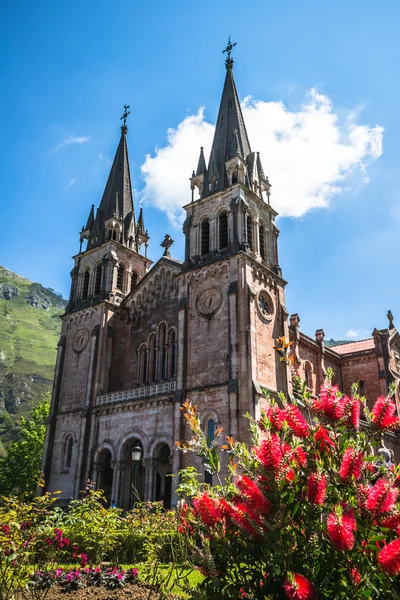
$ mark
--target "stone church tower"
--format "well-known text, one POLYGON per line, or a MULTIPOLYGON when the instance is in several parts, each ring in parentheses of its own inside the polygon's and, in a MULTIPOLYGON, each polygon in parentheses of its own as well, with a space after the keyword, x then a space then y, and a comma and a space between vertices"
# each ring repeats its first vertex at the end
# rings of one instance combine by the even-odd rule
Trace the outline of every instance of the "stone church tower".
POLYGON ((285 284, 278 261, 278 230, 274 220, 277 214, 270 203, 270 185, 263 169, 259 153, 251 150, 233 75, 232 46, 227 45, 226 76, 208 166, 202 149, 191 179, 191 202, 184 207, 185 262, 170 258, 171 237, 163 240, 164 254, 154 266, 140 251, 148 242, 142 211, 137 222, 133 205, 126 137, 126 119, 102 200, 95 215, 94 206, 79 237, 87 246, 74 257, 70 301, 64 314, 43 463, 47 489, 61 489, 63 502, 76 498, 89 478, 103 489, 109 502, 128 509, 138 499, 163 500, 166 507, 175 502, 176 481, 166 475, 179 472, 189 458, 175 449, 175 442, 189 436, 180 408, 186 399, 198 405, 201 420, 206 433, 221 425, 227 433, 245 441, 249 438, 246 412, 258 417, 262 407, 262 389, 288 392, 288 373, 273 349, 277 337, 290 334, 284 297, 285 284))

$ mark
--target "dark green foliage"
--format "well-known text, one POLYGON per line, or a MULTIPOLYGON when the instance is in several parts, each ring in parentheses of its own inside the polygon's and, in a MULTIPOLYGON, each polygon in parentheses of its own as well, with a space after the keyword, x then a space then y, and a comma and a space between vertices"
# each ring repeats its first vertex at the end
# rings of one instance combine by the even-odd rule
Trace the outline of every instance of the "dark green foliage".
POLYGON ((26 495, 30 497, 34 496, 40 475, 41 462, 42 458, 46 427, 46 422, 49 412, 49 399, 46 398, 34 407, 29 418, 21 417, 21 427, 18 441, 11 442, 8 448, 6 457, 0 458, 0 495, 26 495))

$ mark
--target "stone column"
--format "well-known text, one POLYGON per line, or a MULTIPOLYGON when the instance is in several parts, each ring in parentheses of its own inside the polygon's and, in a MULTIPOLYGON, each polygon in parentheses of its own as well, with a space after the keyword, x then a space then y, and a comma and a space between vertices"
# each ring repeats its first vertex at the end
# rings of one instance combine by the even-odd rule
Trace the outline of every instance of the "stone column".
POLYGON ((154 461, 152 457, 148 457, 144 458, 142 462, 145 469, 144 495, 144 501, 153 501, 153 485, 154 465, 154 461))
POLYGON ((177 506, 178 498, 176 494, 176 490, 178 483, 178 474, 180 469, 181 463, 181 452, 176 446, 176 442, 180 441, 181 433, 181 428, 182 414, 180 410, 181 406, 180 402, 176 401, 174 405, 173 424, 173 435, 172 460, 172 471, 173 475, 171 489, 171 506, 177 506))
POLYGON ((90 354, 88 375, 85 399, 85 404, 82 412, 81 421, 80 434, 78 440, 78 461, 75 479, 74 498, 77 498, 79 494, 80 480, 82 469, 83 460, 88 460, 89 456, 84 456, 85 436, 87 417, 91 397, 93 380, 94 361, 96 353, 97 337, 98 337, 99 327, 97 326, 92 329, 90 348, 90 354))

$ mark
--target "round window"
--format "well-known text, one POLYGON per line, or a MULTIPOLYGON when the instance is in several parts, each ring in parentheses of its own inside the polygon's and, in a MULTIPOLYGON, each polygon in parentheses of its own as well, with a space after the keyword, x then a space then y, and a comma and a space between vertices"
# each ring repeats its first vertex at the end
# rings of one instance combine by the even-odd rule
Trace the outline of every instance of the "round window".
POLYGON ((271 321, 274 311, 274 305, 271 296, 265 290, 261 290, 257 296, 257 307, 259 314, 263 320, 267 321, 271 321))

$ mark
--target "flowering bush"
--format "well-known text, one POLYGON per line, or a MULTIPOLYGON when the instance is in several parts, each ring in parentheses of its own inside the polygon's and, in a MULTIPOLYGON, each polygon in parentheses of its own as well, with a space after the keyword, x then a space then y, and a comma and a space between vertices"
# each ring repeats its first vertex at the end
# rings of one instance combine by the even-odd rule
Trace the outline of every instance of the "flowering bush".
POLYGON ((26 502, 13 498, 9 498, 0 505, 0 600, 7 600, 14 597, 15 592, 19 590, 26 597, 43 598, 55 579, 52 573, 56 565, 63 561, 79 561, 82 567, 86 566, 87 556, 79 550, 78 546, 73 546, 60 528, 50 528, 48 522, 49 511, 56 497, 46 494, 30 502, 26 502), (40 586, 33 585, 33 580, 42 582, 40 586), (36 576, 32 579, 32 571, 36 576))
MULTIPOLYGON (((392 397, 379 397, 370 413, 354 388, 351 396, 343 395, 331 381, 331 371, 318 397, 313 397, 297 374, 293 371, 293 397, 290 405, 281 394, 278 402, 269 398, 268 407, 257 422, 250 419, 253 444, 251 448, 229 437, 221 450, 230 454, 228 479, 214 488, 198 483, 198 475, 193 468, 182 471, 182 484, 178 490, 185 501, 182 506, 180 531, 190 540, 193 560, 205 576, 200 588, 200 598, 224 600, 230 598, 311 600, 315 598, 363 598, 400 599, 400 505, 399 501, 400 470, 380 459, 371 450, 380 443, 382 434, 400 426, 392 397), (362 408, 366 420, 359 423, 362 408)), ((184 452, 191 451, 202 457, 206 467, 219 478, 220 463, 217 448, 223 432, 219 429, 211 446, 203 434, 196 408, 186 403, 185 414, 193 433, 192 440, 178 445, 184 452)), ((279 351, 285 361, 289 362, 289 343, 283 339, 279 351)))
POLYGON ((125 570, 116 566, 103 569, 99 566, 95 567, 89 567, 67 570, 59 568, 54 571, 37 571, 32 574, 30 578, 30 587, 39 591, 46 590, 54 583, 58 584, 62 591, 68 592, 87 587, 104 585, 107 589, 114 589, 122 587, 129 583, 134 583, 138 581, 138 572, 136 568, 125 570))

